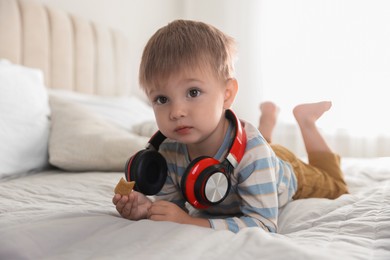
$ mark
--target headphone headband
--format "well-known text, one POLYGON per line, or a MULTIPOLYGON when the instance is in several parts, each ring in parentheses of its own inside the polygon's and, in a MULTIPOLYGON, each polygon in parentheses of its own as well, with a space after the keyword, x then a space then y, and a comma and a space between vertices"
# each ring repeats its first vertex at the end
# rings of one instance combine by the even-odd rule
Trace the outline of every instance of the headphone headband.
POLYGON ((228 109, 227 111, 226 109, 226 117, 232 120, 235 125, 235 137, 229 149, 229 151, 226 157, 226 160, 235 168, 237 167, 243 156, 245 152, 245 147, 244 149, 242 148, 246 146, 246 134, 243 130, 242 124, 239 119, 232 110, 228 109))
POLYGON ((146 147, 148 149, 152 149, 158 151, 159 147, 163 142, 166 138, 165 134, 164 136, 159 130, 150 138, 146 147))

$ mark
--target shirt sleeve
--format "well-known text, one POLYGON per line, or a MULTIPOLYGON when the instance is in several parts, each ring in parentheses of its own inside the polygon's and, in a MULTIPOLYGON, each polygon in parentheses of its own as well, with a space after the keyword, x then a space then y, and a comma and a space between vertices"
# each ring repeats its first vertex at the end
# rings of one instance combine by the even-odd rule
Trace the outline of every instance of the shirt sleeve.
POLYGON ((169 201, 176 204, 177 205, 181 208, 185 210, 186 210, 185 203, 183 196, 175 183, 174 183, 170 173, 168 171, 168 175, 165 183, 162 189, 155 197, 156 200, 162 200, 169 201))
POLYGON ((160 147, 160 152, 164 157, 166 159, 168 171, 167 174, 167 178, 164 184, 162 189, 155 197, 156 200, 162 200, 169 201, 177 205, 184 210, 187 210, 185 206, 185 200, 183 196, 179 187, 178 179, 179 171, 184 171, 181 169, 179 170, 179 166, 176 164, 177 160, 176 156, 180 153, 176 152, 177 148, 175 143, 169 142, 171 143, 164 143, 160 147))

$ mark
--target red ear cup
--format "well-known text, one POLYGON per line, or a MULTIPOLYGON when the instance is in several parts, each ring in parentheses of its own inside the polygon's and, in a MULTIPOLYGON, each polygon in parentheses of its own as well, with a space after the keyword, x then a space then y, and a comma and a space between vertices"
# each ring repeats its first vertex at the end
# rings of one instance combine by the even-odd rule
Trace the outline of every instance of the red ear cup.
POLYGON ((135 181, 134 189, 146 195, 154 195, 158 193, 162 188, 166 180, 167 176, 167 164, 165 158, 158 152, 153 150, 145 149, 137 153, 128 160, 125 167, 125 174, 127 181, 135 181))
POLYGON ((217 160, 211 157, 203 156, 192 161, 183 175, 181 181, 181 187, 183 195, 188 202, 193 206, 200 209, 209 207, 209 206, 217 204, 224 200, 230 191, 230 181, 225 166, 223 165, 217 160))

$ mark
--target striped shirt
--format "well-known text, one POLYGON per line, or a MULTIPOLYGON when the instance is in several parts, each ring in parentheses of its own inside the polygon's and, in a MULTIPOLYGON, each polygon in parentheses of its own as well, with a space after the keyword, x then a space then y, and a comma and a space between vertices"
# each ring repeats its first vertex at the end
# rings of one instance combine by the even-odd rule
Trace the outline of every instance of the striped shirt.
MULTIPOLYGON (((197 213, 208 219, 213 229, 226 229, 236 232, 245 227, 260 227, 269 232, 277 232, 278 209, 283 206, 292 199, 297 187, 297 181, 290 164, 278 158, 260 133, 257 128, 247 122, 243 122, 247 137, 247 143, 244 155, 240 163, 230 177, 231 184, 231 188, 229 193, 224 201, 218 204, 202 210, 197 213)), ((168 177, 164 186, 160 193, 156 195, 156 200, 168 200, 185 209, 186 203, 180 188, 180 181, 190 161, 186 145, 174 141, 167 138, 160 147, 159 152, 165 157, 168 167, 168 177)), ((222 145, 214 158, 220 161, 224 160, 234 136, 234 126, 231 122, 222 145)))

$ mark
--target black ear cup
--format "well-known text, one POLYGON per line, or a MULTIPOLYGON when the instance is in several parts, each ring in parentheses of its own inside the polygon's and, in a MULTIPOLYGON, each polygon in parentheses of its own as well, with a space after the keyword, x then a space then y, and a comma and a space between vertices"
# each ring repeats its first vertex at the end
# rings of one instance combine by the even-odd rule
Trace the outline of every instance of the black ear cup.
POLYGON ((146 195, 154 195, 158 193, 162 188, 166 180, 167 176, 167 164, 165 159, 159 152, 152 150, 146 149, 139 152, 129 159, 127 163, 126 162, 125 174, 128 181, 135 181, 135 185, 134 189, 146 195))

